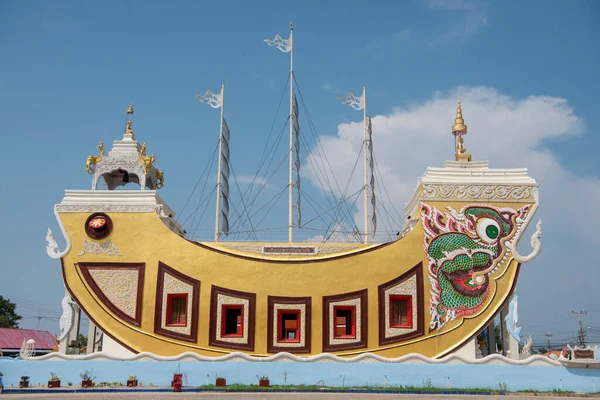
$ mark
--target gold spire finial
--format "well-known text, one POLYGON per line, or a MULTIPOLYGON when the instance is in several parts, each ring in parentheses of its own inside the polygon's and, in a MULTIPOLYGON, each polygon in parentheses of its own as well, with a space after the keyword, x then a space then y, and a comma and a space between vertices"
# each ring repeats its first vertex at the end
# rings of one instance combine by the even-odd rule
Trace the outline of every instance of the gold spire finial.
POLYGON ((133 111, 132 103, 130 103, 130 105, 127 111, 127 114, 134 114, 134 109, 133 111))
POLYGON ((467 126, 465 125, 464 120, 462 114, 461 104, 459 98, 458 102, 456 115, 455 122, 452 128, 452 132, 454 136, 467 134, 467 126))
POLYGON ((455 150, 456 156, 456 161, 466 162, 471 161, 471 154, 467 152, 467 149, 464 145, 464 141, 463 136, 467 134, 467 126, 464 122, 460 100, 459 98, 458 102, 456 115, 455 122, 452 128, 452 132, 455 137, 458 137, 455 150))
POLYGON ((293 30, 292 20, 291 22, 290 20, 290 30, 293 30))

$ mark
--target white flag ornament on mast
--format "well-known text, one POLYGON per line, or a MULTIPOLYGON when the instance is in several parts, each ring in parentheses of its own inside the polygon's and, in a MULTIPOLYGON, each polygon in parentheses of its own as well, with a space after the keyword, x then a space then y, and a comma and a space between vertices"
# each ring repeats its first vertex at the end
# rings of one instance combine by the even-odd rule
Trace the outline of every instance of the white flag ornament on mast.
POLYGON ((270 47, 274 47, 285 53, 290 52, 292 49, 292 45, 290 39, 284 39, 279 35, 277 34, 273 40, 266 39, 264 40, 270 47))
POLYGON ((214 94, 210 89, 206 91, 204 95, 202 95, 196 94, 196 96, 200 102, 202 102, 206 103, 213 108, 220 108, 222 105, 222 93, 216 94, 214 94))
POLYGON ((346 104, 350 106, 352 108, 356 110, 361 110, 365 108, 364 96, 362 96, 358 97, 351 92, 344 98, 345 97, 338 97, 338 99, 342 104, 346 104))

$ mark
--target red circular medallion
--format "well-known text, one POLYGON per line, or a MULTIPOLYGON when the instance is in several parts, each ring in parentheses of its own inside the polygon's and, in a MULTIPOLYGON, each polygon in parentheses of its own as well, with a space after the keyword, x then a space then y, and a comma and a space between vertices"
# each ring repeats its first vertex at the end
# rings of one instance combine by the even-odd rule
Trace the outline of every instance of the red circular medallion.
POLYGON ((105 238, 111 233, 112 229, 112 221, 108 215, 103 213, 94 213, 87 218, 85 225, 85 231, 88 236, 93 239, 99 240, 105 238))

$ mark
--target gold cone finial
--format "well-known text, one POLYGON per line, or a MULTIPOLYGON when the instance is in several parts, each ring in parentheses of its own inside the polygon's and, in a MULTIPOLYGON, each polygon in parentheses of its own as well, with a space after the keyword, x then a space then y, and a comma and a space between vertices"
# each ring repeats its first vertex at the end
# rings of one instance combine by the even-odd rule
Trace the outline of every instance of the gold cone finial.
POLYGON ((134 109, 133 111, 132 103, 130 103, 130 105, 127 111, 127 114, 134 114, 134 109))
POLYGON ((463 137, 467 132, 467 126, 464 122, 462 115, 461 103, 459 98, 458 102, 456 115, 455 122, 452 128, 452 132, 454 136, 458 138, 456 142, 456 150, 455 148, 456 161, 467 162, 471 161, 471 154, 467 152, 467 149, 464 145, 464 141, 463 137))
POLYGON ((459 98, 458 102, 456 115, 455 122, 452 128, 452 132, 454 136, 467 134, 467 125, 465 125, 464 120, 462 114, 461 104, 459 98))

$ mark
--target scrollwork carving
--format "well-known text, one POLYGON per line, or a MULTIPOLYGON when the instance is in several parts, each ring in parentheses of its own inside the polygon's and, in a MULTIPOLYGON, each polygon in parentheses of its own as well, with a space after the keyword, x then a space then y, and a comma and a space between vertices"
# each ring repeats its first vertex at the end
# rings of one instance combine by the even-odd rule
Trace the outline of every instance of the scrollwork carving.
POLYGON ((535 190, 535 186, 507 185, 453 185, 425 184, 422 188, 422 197, 428 199, 451 200, 522 200, 529 199, 533 194, 535 190))
POLYGON ((82 246, 82 251, 77 255, 81 256, 87 253, 90 254, 105 254, 111 256, 115 255, 118 256, 123 256, 115 245, 114 245, 110 239, 105 242, 99 243, 94 243, 89 241, 85 239, 82 246))
POLYGON ((76 213, 99 212, 158 212, 161 207, 157 205, 145 204, 135 204, 131 205, 125 204, 81 204, 79 205, 57 205, 58 212, 71 212, 76 213))

